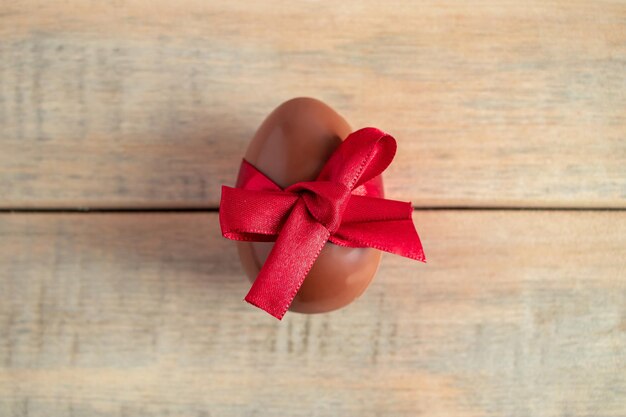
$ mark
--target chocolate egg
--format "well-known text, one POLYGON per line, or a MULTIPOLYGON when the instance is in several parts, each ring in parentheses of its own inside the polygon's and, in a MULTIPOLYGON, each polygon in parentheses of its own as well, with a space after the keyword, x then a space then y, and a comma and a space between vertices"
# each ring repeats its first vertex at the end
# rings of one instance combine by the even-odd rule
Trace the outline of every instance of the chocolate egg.
MULTIPOLYGON (((244 158, 277 184, 284 188, 298 182, 315 180, 331 154, 351 132, 351 128, 343 117, 321 101, 309 98, 295 98, 282 104, 267 117, 256 132, 247 149, 244 158)), ((334 310, 346 305, 362 294, 373 278, 380 262, 381 252, 371 248, 352 248, 339 246, 327 241, 291 304, 289 310, 304 313, 319 313, 334 310)), ((242 264, 251 282, 255 279, 273 246, 273 242, 259 242, 237 241, 237 247, 242 264)), ((353 193, 382 197, 382 179, 378 175, 353 193)))

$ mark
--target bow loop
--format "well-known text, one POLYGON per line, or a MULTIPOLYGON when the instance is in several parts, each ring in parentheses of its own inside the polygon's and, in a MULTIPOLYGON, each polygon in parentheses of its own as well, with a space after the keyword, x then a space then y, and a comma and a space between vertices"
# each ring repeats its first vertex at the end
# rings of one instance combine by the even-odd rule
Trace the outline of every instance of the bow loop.
POLYGON ((303 200, 306 206, 308 211, 315 220, 320 223, 332 234, 339 228, 344 213, 351 195, 351 190, 342 184, 329 181, 315 181, 313 182, 300 182, 289 187, 284 191, 298 193, 303 200))
POLYGON ((332 181, 344 184, 351 190, 379 175, 389 166, 395 155, 397 146, 394 138, 379 129, 369 127, 358 130, 350 135, 359 140, 345 140, 330 158, 325 165, 317 179, 319 181, 332 181))

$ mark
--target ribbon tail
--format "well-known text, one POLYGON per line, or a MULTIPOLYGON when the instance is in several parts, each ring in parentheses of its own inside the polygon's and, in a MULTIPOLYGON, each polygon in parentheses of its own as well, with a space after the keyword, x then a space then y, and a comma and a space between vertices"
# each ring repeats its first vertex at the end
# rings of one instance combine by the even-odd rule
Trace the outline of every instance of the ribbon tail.
POLYGON ((413 223, 411 219, 401 219, 397 220, 372 221, 342 224, 338 231, 328 240, 339 245, 353 247, 370 247, 416 260, 426 262, 425 256, 421 242, 413 223))
POLYGON ((311 217, 306 208, 304 201, 300 199, 295 205, 287 220, 282 228, 272 249, 245 299, 249 303, 264 310, 280 320, 284 315, 315 261, 328 239, 330 234, 326 228, 311 217))
POLYGON ((425 262, 425 257, 422 245, 412 220, 412 208, 410 203, 399 201, 353 195, 349 202, 340 227, 329 239, 333 243, 344 246, 353 247, 371 247, 420 261, 425 262))

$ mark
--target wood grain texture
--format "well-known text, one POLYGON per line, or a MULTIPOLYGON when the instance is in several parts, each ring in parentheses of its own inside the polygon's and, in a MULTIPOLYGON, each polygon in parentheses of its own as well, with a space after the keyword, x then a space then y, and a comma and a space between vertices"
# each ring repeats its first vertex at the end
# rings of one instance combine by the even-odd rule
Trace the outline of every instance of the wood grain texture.
POLYGON ((427 266, 394 256, 385 256, 377 278, 363 297, 347 308, 330 314, 309 316, 288 313, 282 323, 241 301, 249 285, 239 266, 234 244, 220 237, 216 214, 5 214, 0 217, 0 356, 0 416, 277 416, 555 416, 625 416, 626 400, 626 212, 458 211, 417 211, 415 216, 430 260, 427 266))
POLYGON ((231 183, 248 140, 268 112, 287 98, 305 95, 323 99, 345 115, 354 126, 375 125, 397 136, 401 150, 387 177, 390 197, 410 199, 418 206, 501 206, 626 207, 626 1, 487 1, 446 3, 435 1, 290 2, 286 1, 242 2, 141 0, 108 2, 69 0, 62 3, 25 0, 0 3, 0 207, 86 207, 217 206, 220 183, 231 183))

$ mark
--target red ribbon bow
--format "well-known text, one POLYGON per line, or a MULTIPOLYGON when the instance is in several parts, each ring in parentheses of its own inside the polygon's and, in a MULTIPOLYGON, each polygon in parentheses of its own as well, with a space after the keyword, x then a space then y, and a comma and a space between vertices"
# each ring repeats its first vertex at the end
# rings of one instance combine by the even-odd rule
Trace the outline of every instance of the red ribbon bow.
POLYGON ((362 195, 358 195, 356 189, 378 176, 389 166, 396 152, 396 142, 393 137, 375 128, 364 128, 350 134, 334 152, 315 181, 295 183, 284 190, 243 159, 237 188, 223 186, 220 209, 220 222, 223 236, 230 239, 248 241, 275 241, 272 250, 244 300, 266 311, 278 319, 282 318, 326 242, 349 247, 370 247, 425 262, 423 249, 411 218, 412 208, 410 203, 362 195))

